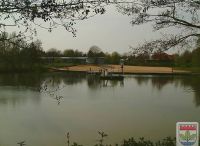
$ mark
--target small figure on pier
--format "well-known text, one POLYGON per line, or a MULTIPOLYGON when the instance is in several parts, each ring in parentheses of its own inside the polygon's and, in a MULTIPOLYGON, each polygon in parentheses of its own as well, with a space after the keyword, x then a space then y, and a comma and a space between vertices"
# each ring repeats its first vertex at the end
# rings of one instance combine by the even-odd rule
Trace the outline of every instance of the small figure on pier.
POLYGON ((120 59, 121 71, 123 75, 124 73, 124 69, 123 71, 124 67, 124 59, 120 59))

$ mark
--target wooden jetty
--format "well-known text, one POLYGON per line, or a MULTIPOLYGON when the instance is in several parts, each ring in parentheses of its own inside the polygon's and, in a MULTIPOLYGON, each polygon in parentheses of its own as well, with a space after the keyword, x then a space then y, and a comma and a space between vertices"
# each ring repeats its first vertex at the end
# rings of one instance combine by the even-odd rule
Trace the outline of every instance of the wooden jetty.
POLYGON ((124 78, 123 74, 119 74, 117 75, 112 73, 105 70, 101 73, 100 78, 100 79, 105 80, 123 80, 124 78))

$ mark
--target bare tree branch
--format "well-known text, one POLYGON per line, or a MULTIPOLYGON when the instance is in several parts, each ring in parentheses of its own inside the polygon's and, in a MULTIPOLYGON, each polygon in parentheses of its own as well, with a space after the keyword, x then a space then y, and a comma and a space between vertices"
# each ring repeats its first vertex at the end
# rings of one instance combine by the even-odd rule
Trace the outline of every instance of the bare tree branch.
POLYGON ((131 24, 134 25, 139 25, 151 22, 153 24, 153 28, 156 30, 160 30, 164 28, 176 27, 174 28, 179 29, 180 29, 181 33, 177 34, 173 34, 173 36, 169 38, 163 38, 149 42, 141 46, 137 47, 137 49, 139 48, 144 52, 143 48, 149 48, 151 53, 152 49, 153 46, 154 49, 158 49, 166 50, 186 41, 186 39, 199 37, 200 29, 200 2, 197 0, 136 0, 133 2, 140 2, 140 4, 133 3, 135 4, 134 5, 128 4, 120 4, 118 5, 118 9, 121 13, 126 14, 130 16, 132 16, 131 24))

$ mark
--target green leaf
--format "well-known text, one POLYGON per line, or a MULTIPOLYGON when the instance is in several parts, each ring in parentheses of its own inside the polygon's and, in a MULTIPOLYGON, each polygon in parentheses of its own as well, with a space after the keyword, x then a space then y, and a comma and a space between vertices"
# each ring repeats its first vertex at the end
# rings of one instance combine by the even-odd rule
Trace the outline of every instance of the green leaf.
POLYGON ((192 134, 190 137, 190 140, 194 140, 196 138, 196 134, 192 134))
POLYGON ((184 134, 179 134, 179 135, 182 140, 186 140, 186 138, 184 134))

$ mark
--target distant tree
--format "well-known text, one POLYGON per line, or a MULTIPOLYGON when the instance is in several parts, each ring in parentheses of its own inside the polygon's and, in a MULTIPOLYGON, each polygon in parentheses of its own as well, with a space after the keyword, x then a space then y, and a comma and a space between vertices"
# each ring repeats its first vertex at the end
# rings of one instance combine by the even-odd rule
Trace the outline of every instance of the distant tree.
POLYGON ((193 53, 192 58, 192 65, 195 67, 200 67, 200 45, 199 47, 194 50, 193 49, 192 55, 193 53))
POLYGON ((114 64, 119 64, 120 63, 120 59, 121 57, 119 53, 117 52, 113 52, 111 55, 111 63, 114 64))
POLYGON ((70 57, 80 57, 84 56, 84 53, 78 50, 75 50, 75 51, 72 49, 66 49, 65 51, 64 49, 63 56, 70 57))
POLYGON ((199 37, 196 43, 196 50, 195 48, 192 52, 192 65, 195 67, 200 67, 200 39, 199 37))
POLYGON ((90 47, 90 48, 87 54, 89 58, 90 57, 104 57, 105 54, 102 52, 101 48, 100 48, 97 46, 94 46, 90 47))
POLYGON ((177 67, 178 66, 187 67, 191 67, 192 65, 192 56, 193 58, 192 52, 191 52, 187 50, 180 55, 176 55, 176 59, 175 59, 177 67))
POLYGON ((49 57, 57 57, 61 56, 61 51, 56 49, 57 48, 53 48, 49 49, 46 53, 46 55, 49 57))
POLYGON ((111 62, 111 54, 107 53, 105 53, 105 62, 106 64, 110 64, 111 62))
POLYGON ((75 50, 75 56, 78 57, 86 56, 86 54, 78 50, 75 50))
POLYGON ((198 39, 196 43, 196 48, 192 51, 185 50, 187 51, 185 51, 181 54, 176 54, 175 57, 175 62, 177 66, 190 67, 196 67, 194 68, 198 67, 199 69, 200 65, 200 39, 198 39))
POLYGON ((64 49, 63 55, 67 57, 74 57, 75 55, 75 53, 73 49, 66 49, 65 51, 64 49))

